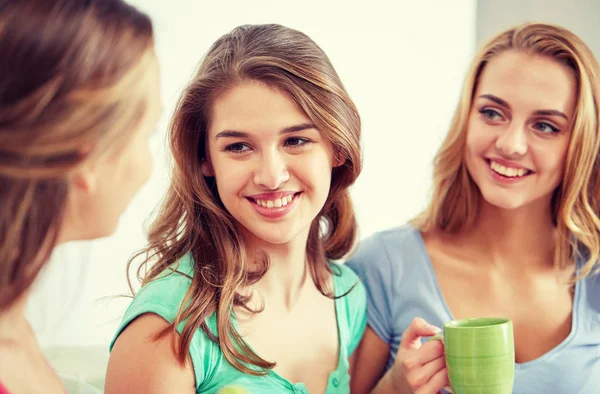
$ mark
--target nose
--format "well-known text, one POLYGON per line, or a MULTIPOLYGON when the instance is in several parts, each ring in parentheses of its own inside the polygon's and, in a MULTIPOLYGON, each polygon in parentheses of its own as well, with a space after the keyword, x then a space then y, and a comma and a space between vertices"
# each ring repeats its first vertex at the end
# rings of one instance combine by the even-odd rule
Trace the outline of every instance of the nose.
POLYGON ((263 151, 260 160, 256 163, 257 167, 254 172, 254 182, 256 185, 264 187, 270 190, 274 190, 280 187, 284 183, 289 180, 289 174, 286 161, 281 152, 276 149, 269 151, 263 151))
POLYGON ((511 125, 500 134, 496 141, 496 147, 500 152, 509 157, 522 156, 526 154, 528 149, 527 132, 525 126, 516 123, 511 125))

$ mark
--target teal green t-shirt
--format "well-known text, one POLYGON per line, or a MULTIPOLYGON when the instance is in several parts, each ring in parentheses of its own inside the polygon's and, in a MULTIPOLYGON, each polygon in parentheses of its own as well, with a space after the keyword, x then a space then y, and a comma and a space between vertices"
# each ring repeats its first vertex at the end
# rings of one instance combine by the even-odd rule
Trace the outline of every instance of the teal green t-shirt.
MULTIPOLYGON (((251 394, 308 393, 304 383, 292 383, 271 370, 266 376, 257 376, 245 374, 236 369, 226 360, 217 344, 210 340, 202 330, 198 329, 194 335, 189 350, 194 369, 197 393, 216 393, 224 386, 241 386, 251 394)), ((357 284, 347 295, 335 300, 335 307, 340 345, 338 368, 330 374, 326 394, 350 393, 349 381, 350 383, 348 358, 357 347, 366 327, 366 293, 356 274, 343 264, 330 263, 338 274, 333 276, 334 293, 340 296, 357 284)), ((174 320, 191 282, 186 275, 193 276, 193 268, 190 254, 180 260, 177 271, 153 281, 140 289, 125 314, 121 324, 111 344, 111 349, 117 337, 131 321, 145 313, 155 313, 170 322, 174 320)), ((214 314, 208 318, 208 325, 212 332, 216 332, 216 318, 214 314)), ((181 333, 182 323, 178 328, 181 333)))

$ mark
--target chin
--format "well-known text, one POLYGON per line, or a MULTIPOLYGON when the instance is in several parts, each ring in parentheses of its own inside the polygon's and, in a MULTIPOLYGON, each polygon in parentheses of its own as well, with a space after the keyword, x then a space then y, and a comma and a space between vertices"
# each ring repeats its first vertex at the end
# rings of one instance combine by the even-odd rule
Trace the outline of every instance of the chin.
POLYGON ((525 204, 523 200, 521 199, 509 196, 500 196, 492 194, 481 194, 486 203, 494 207, 501 209, 508 210, 512 210, 523 207, 525 204))
POLYGON ((268 228, 254 229, 250 227, 246 227, 250 234, 251 233, 255 240, 257 240, 261 243, 265 243, 271 245, 284 245, 289 243, 299 236, 302 231, 297 229, 279 229, 276 227, 268 228))
POLYGON ((268 245, 279 246, 285 245, 291 242, 293 238, 284 238, 280 237, 276 238, 269 238, 257 237, 260 241, 268 245))
POLYGON ((254 234, 255 237, 262 242, 273 245, 284 245, 290 242, 295 238, 293 235, 281 234, 275 236, 271 235, 261 234, 254 234))

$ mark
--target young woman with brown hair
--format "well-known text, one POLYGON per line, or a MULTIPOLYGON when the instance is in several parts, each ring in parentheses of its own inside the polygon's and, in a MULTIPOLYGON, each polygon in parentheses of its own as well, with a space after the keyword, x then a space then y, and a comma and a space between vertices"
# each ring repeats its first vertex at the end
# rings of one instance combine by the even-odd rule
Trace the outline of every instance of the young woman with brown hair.
POLYGON ((241 26, 217 40, 207 53, 197 73, 181 97, 169 132, 174 164, 171 187, 157 219, 152 226, 144 264, 153 264, 143 279, 143 285, 125 315, 112 350, 106 382, 106 393, 214 393, 224 386, 241 385, 252 393, 300 393, 349 392, 350 358, 364 330, 366 301, 363 287, 348 268, 330 261, 344 257, 355 243, 356 224, 348 190, 361 171, 359 114, 325 53, 306 34, 278 25, 241 26))

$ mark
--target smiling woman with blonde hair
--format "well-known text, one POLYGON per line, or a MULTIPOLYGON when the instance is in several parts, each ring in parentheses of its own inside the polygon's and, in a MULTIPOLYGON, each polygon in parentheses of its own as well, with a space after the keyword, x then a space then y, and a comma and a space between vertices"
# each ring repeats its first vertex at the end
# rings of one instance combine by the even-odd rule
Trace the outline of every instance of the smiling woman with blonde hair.
POLYGON ((524 24, 497 35, 479 51, 470 68, 450 130, 435 159, 433 196, 428 208, 410 224, 377 234, 366 240, 348 264, 363 278, 368 294, 368 328, 358 349, 353 392, 437 394, 448 382, 442 342, 433 340, 421 345, 421 338, 433 335, 446 321, 472 317, 507 317, 514 323, 516 368, 513 393, 596 393, 600 384, 600 331, 600 282, 596 275, 600 250, 600 132, 599 128, 600 68, 587 46, 575 35, 561 27, 545 24, 524 24))

